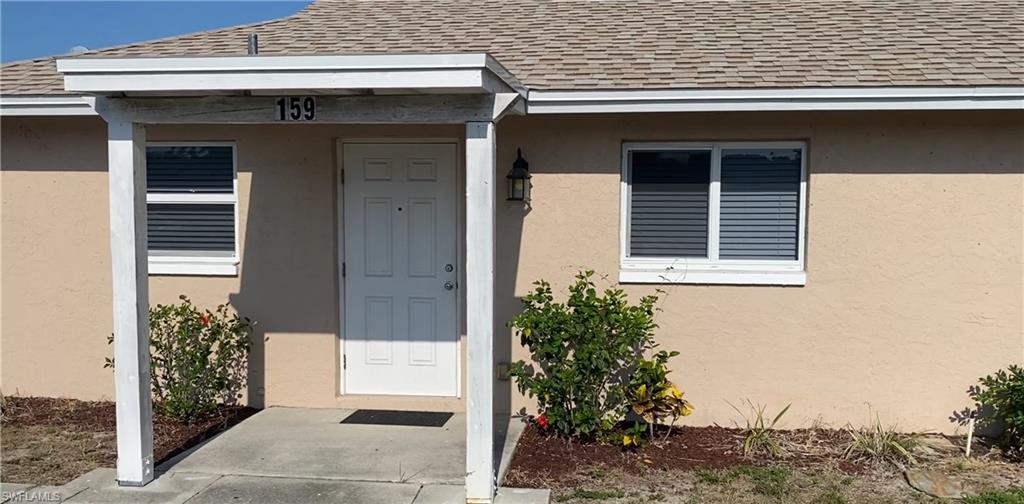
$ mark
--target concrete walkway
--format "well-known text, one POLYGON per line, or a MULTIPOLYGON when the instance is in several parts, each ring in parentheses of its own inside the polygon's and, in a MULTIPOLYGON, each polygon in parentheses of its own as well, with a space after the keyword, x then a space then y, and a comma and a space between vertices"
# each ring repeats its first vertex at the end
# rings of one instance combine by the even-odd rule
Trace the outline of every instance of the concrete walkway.
MULTIPOLYGON (((328 409, 268 408, 217 437, 157 467, 157 479, 143 488, 117 487, 114 469, 97 469, 61 487, 4 486, 0 491, 0 502, 138 503, 199 504, 230 502, 240 504, 248 503, 445 504, 464 504, 465 415, 455 415, 441 428, 339 424, 352 410, 328 409)), ((503 475, 523 426, 518 420, 497 422, 496 457, 503 462, 498 472, 503 475)), ((501 488, 494 504, 548 504, 549 491, 501 488)))
MULTIPOLYGON (((101 468, 88 473, 65 485, 58 487, 4 484, 0 492, 0 503, 32 502, 66 502, 74 504, 258 504, 330 503, 335 504, 465 504, 464 488, 460 485, 376 482, 329 479, 295 478, 217 475, 182 472, 160 473, 154 481, 142 488, 117 487, 115 469, 101 468)), ((500 488, 493 504, 549 504, 550 498, 548 490, 500 488)))

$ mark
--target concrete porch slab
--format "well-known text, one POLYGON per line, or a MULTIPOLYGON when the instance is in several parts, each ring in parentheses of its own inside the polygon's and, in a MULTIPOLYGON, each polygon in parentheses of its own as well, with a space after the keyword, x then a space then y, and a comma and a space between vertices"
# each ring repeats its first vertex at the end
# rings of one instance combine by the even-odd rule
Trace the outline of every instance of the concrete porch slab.
POLYGON ((446 483, 462 485, 465 477, 465 414, 455 414, 442 428, 339 424, 353 410, 335 409, 268 408, 247 419, 184 457, 158 468, 163 471, 229 475, 408 483, 446 483))
POLYGON ((138 504, 177 504, 184 503, 220 478, 220 475, 200 474, 193 474, 181 472, 158 475, 152 482, 142 487, 133 487, 119 486, 116 481, 116 470, 108 468, 100 468, 92 471, 61 487, 65 501, 77 504, 112 504, 130 502, 138 504))
POLYGON ((224 503, 243 504, 340 503, 378 504, 406 504, 412 502, 420 488, 420 484, 400 483, 386 483, 330 480, 237 476, 224 476, 189 501, 189 504, 220 504, 224 503))
MULTIPOLYGON (((465 490, 463 486, 449 485, 424 485, 412 504, 465 504, 465 490)), ((550 490, 507 488, 499 488, 492 504, 550 504, 550 490)))

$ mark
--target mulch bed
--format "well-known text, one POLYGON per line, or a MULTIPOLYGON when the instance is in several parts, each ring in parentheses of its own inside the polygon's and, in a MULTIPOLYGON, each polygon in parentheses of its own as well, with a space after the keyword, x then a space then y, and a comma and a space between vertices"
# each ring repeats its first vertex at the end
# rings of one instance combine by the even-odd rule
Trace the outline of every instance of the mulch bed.
MULTIPOLYGON (((114 467, 116 460, 116 445, 112 442, 116 429, 115 403, 108 401, 81 401, 69 399, 36 397, 15 397, 4 397, 2 417, 0 423, 4 431, 3 452, 32 450, 45 453, 55 453, 59 449, 54 448, 48 451, 45 440, 38 439, 38 435, 54 435, 55 445, 60 446, 55 437, 87 434, 98 440, 100 445, 89 454, 96 467, 114 467), (33 432, 32 446, 18 446, 18 436, 7 435, 17 433, 19 429, 33 432)), ((161 415, 154 413, 154 456, 158 464, 227 429, 255 413, 257 409, 241 406, 221 406, 218 411, 192 424, 181 423, 161 415)), ((32 467, 25 467, 27 459, 29 466, 34 457, 21 457, 16 468, 12 467, 5 452, 2 471, 6 475, 13 473, 21 475, 20 480, 33 474, 32 467)), ((52 460, 40 460, 40 478, 32 483, 53 483, 53 477, 43 468, 53 464, 52 460)))
MULTIPOLYGON (((652 470, 692 470, 697 468, 722 469, 743 465, 759 465, 777 461, 744 458, 742 451, 743 436, 740 429, 717 427, 675 427, 666 440, 661 442, 664 431, 658 432, 659 442, 636 449, 629 449, 609 443, 582 443, 549 436, 531 423, 526 427, 517 447, 504 482, 508 486, 528 486, 539 481, 556 481, 571 480, 574 476, 591 469, 601 467, 617 469, 636 474, 652 470)), ((787 439, 807 447, 807 449, 788 453, 783 462, 794 467, 811 467, 835 458, 828 455, 839 451, 848 438, 842 431, 817 429, 786 431, 787 439)), ((841 460, 835 462, 839 470, 852 474, 862 473, 866 466, 853 461, 841 460)))

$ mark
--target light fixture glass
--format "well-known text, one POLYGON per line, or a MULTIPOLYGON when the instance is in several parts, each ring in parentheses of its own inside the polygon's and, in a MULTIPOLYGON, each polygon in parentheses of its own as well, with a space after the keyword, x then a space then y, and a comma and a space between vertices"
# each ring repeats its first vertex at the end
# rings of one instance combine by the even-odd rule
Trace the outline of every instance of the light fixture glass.
POLYGON ((531 186, 530 181, 529 164, 522 156, 521 149, 517 149, 517 159, 514 161, 513 166, 507 176, 508 180, 508 195, 507 199, 510 201, 528 201, 529 199, 531 186))

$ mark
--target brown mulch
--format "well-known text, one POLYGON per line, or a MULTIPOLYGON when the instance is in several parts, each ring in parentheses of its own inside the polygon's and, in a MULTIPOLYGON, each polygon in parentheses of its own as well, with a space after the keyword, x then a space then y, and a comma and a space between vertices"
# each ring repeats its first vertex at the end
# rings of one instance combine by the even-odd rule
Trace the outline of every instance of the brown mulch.
MULTIPOLYGON (((71 399, 15 396, 3 398, 3 410, 0 416, 2 463, 0 469, 6 482, 15 482, 45 484, 62 484, 96 467, 114 467, 116 460, 116 416, 114 403, 110 401, 80 401, 71 399)), ((154 413, 154 457, 159 464, 249 417, 258 410, 242 406, 221 406, 219 410, 195 423, 185 424, 154 413)))
MULTIPOLYGON (((740 429, 717 427, 675 427, 665 440, 661 441, 664 431, 658 432, 659 442, 636 449, 630 449, 609 443, 570 441, 548 435, 530 423, 525 429, 514 454, 504 484, 510 486, 526 486, 541 481, 571 480, 574 476, 595 468, 609 468, 629 473, 638 474, 652 470, 676 470, 687 471, 699 468, 722 469, 743 465, 761 465, 775 461, 762 458, 745 459, 742 452, 743 436, 740 429)), ((789 451, 782 462, 795 467, 810 467, 835 459, 834 454, 841 451, 848 438, 842 431, 821 429, 786 431, 784 435, 791 445, 798 444, 802 449, 789 451)), ((854 461, 839 460, 837 464, 838 469, 849 474, 857 474, 866 469, 864 465, 854 461)))

